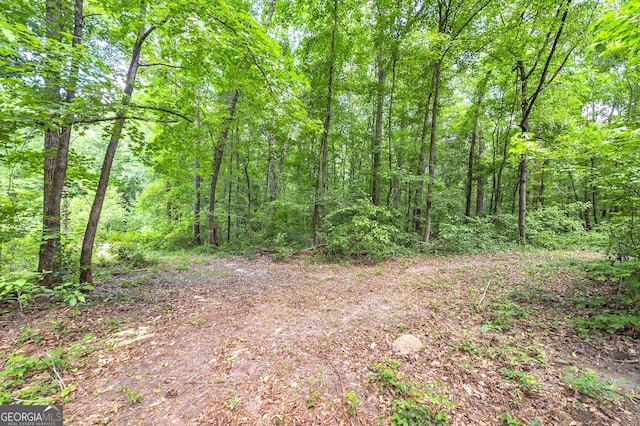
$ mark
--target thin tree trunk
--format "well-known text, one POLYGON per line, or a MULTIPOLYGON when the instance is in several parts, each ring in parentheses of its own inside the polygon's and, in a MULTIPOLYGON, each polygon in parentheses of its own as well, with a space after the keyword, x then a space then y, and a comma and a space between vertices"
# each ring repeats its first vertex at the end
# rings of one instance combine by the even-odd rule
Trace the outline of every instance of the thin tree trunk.
POLYGON ((246 182, 247 192, 247 236, 250 244, 251 243, 252 237, 251 220, 252 222, 252 199, 251 182, 249 172, 249 158, 247 154, 247 158, 244 165, 244 173, 246 182))
MULTIPOLYGON (((521 87, 521 108, 522 112, 520 125, 523 135, 529 132, 529 117, 536 100, 545 87, 549 85, 559 73, 569 56, 569 53, 549 79, 547 80, 549 69, 565 25, 570 5, 573 0, 566 0, 565 5, 560 5, 555 16, 560 16, 560 11, 565 8, 560 19, 560 24, 556 32, 535 89, 531 95, 528 95, 527 86, 527 82, 537 65, 537 61, 529 72, 525 71, 524 64, 522 60, 517 61, 515 69, 517 72, 521 87)), ((521 244, 526 244, 526 215, 527 189, 526 189, 528 166, 528 159, 525 152, 521 157, 519 165, 519 180, 520 184, 519 201, 519 217, 518 226, 519 236, 521 244)), ((546 47, 552 32, 548 32, 544 47, 546 47)))
MULTIPOLYGON (((94 242, 110 176, 111 168, 119 141, 121 137, 125 122, 125 117, 120 117, 115 122, 102 166, 97 189, 90 213, 83 240, 80 259, 80 282, 93 283, 91 263, 94 242)), ((157 27, 152 26, 145 31, 144 24, 146 17, 146 6, 143 5, 140 15, 140 24, 135 42, 129 67, 127 72, 122 105, 124 109, 129 105, 133 91, 143 44, 147 38, 157 27)))
POLYGON ((527 194, 526 189, 528 165, 528 158, 524 153, 521 157, 519 165, 519 198, 518 219, 519 217, 518 225, 519 235, 521 244, 526 244, 526 224, 525 226, 527 194))
POLYGON ((230 243, 231 235, 232 211, 232 198, 233 176, 233 155, 229 155, 229 160, 228 164, 229 170, 228 186, 227 203, 227 232, 226 239, 227 243, 230 243))
MULTIPOLYGON (((397 167, 395 173, 393 173, 393 133, 392 129, 393 107, 396 84, 396 77, 397 53, 394 51, 392 58, 392 73, 389 104, 387 121, 388 149, 388 164, 390 176, 389 181, 389 189, 387 195, 387 206, 396 205, 400 193, 398 172, 399 173, 399 167, 397 167)), ((400 157, 398 154, 398 161, 400 161, 400 157)))
POLYGON ((441 80, 441 60, 435 64, 434 71, 434 78, 435 84, 434 88, 432 114, 429 151, 429 176, 427 188, 427 195, 425 221, 425 227, 424 242, 429 243, 431 235, 432 220, 433 190, 433 186, 435 179, 435 151, 436 139, 437 123, 439 100, 439 96, 441 80))
POLYGON ((194 244, 198 245, 202 245, 201 228, 200 222, 201 208, 201 184, 200 165, 198 155, 194 159, 194 167, 195 171, 194 180, 194 186, 195 198, 193 210, 194 214, 193 231, 193 238, 194 244))
MULTIPOLYGON (((478 125, 482 101, 484 94, 484 89, 490 73, 487 73, 486 79, 479 84, 477 98, 473 118, 472 130, 470 137, 470 146, 468 160, 468 168, 465 203, 465 217, 471 217, 471 211, 472 189, 474 177, 474 170, 475 148, 478 139, 477 135, 478 125)), ((480 142, 483 144, 482 151, 484 151, 484 143, 480 142)))
POLYGON ((421 227, 422 217, 423 187, 424 189, 424 175, 427 168, 427 151, 428 147, 427 140, 430 128, 429 123, 430 113, 432 101, 432 96, 434 91, 436 72, 435 74, 435 67, 433 68, 430 86, 425 109, 421 134, 419 160, 417 173, 418 181, 418 185, 415 193, 413 215, 413 229, 415 232, 419 232, 421 227))
POLYGON ((209 197, 208 224, 208 243, 214 246, 218 246, 217 230, 215 222, 215 213, 216 193, 217 183, 219 178, 220 170, 225 148, 227 143, 231 124, 234 118, 237 104, 240 96, 240 90, 236 89, 233 94, 229 104, 229 114, 224 123, 220 139, 216 145, 212 165, 212 174, 209 197))
MULTIPOLYGON (((193 186, 194 190, 193 218, 192 233, 193 243, 198 246, 202 244, 201 225, 200 221, 201 219, 201 187, 202 177, 200 173, 200 165, 199 154, 200 142, 197 138, 194 143, 194 149, 195 155, 193 164, 194 170, 193 186)), ((194 119, 194 127, 198 133, 201 125, 200 124, 198 109, 196 112, 194 119)))
POLYGON ((270 203, 272 203, 276 200, 277 196, 277 185, 276 162, 275 154, 276 148, 276 144, 275 127, 274 130, 269 133, 268 140, 268 148, 267 171, 267 198, 270 203))
MULTIPOLYGON (((483 212, 484 206, 484 195, 485 177, 481 174, 477 177, 476 184, 476 201, 475 216, 481 216, 483 212)), ((478 145, 478 157, 481 158, 483 157, 485 150, 485 143, 483 138, 480 138, 478 145)))
POLYGON ((327 90, 327 97, 325 118, 323 124, 323 132, 320 147, 320 171, 317 179, 316 186, 312 223, 313 239, 315 246, 320 242, 320 237, 319 233, 321 226, 321 220, 324 213, 324 206, 326 194, 327 167, 328 155, 328 142, 331 120, 331 113, 333 93, 333 85, 335 66, 335 53, 336 35, 338 20, 338 0, 334 0, 333 5, 333 21, 331 37, 327 90))
POLYGON ((597 215, 598 209, 596 187, 594 184, 595 160, 593 156, 590 159, 591 175, 590 184, 589 184, 591 196, 592 207, 593 221, 594 225, 598 225, 598 219, 597 215))
POLYGON ((386 78, 386 73, 384 69, 384 60, 382 56, 378 56, 377 61, 378 70, 377 95, 376 102, 375 127, 373 143, 372 179, 371 197, 373 205, 378 206, 380 203, 380 170, 382 143, 382 128, 384 104, 384 90, 386 78))

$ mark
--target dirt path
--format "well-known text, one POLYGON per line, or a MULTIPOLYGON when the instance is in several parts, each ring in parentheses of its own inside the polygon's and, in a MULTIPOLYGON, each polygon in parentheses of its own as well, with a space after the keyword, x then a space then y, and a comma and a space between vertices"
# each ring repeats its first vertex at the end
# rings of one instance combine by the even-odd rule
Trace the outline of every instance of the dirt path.
POLYGON ((395 406, 393 401, 413 399, 434 412, 446 412, 448 425, 505 424, 500 416, 508 416, 527 425, 537 419, 542 425, 640 425, 640 404, 631 397, 640 395, 640 352, 637 341, 628 336, 601 336, 584 342, 570 328, 569 301, 585 289, 583 280, 569 266, 571 258, 585 258, 586 254, 497 254, 421 259, 399 259, 374 266, 315 264, 304 258, 276 264, 265 258, 254 260, 189 257, 151 270, 109 279, 96 291, 96 302, 78 313, 68 310, 30 312, 2 321, 2 354, 21 348, 27 354, 45 351, 91 331, 93 351, 80 359, 76 371, 65 371, 64 382, 78 385, 64 411, 69 424, 160 425, 231 424, 262 425, 387 424, 395 406), (579 393, 563 379, 568 375, 578 376, 591 368, 601 379, 627 380, 615 388, 622 397, 604 403, 579 393), (425 348, 415 355, 399 356, 392 353, 391 342, 407 332, 420 338, 425 348), (381 379, 380 370, 392 364, 394 377, 414 390, 405 396, 381 379), (41 340, 16 344, 25 325, 40 332, 41 340))

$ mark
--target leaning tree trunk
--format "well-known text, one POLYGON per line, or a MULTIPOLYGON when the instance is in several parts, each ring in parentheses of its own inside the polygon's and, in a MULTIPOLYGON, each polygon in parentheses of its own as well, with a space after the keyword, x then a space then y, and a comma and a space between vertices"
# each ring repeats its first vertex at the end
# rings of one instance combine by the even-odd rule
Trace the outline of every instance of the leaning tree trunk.
MULTIPOLYGON (((92 269, 92 257, 93 247, 103 204, 105 199, 112 165, 125 123, 125 117, 120 116, 115 122, 102 166, 97 189, 90 213, 83 240, 80 259, 80 281, 89 283, 93 282, 92 269)), ((142 47, 146 39, 157 28, 153 25, 145 31, 144 26, 146 15, 146 9, 143 5, 140 16, 140 24, 133 49, 130 63, 126 77, 125 87, 122 102, 123 110, 129 105, 134 88, 142 47)))

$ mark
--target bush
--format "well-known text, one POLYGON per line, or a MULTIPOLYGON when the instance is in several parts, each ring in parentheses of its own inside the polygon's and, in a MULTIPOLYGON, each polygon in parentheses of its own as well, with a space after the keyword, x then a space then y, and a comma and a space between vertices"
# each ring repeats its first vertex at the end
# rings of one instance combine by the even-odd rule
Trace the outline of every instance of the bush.
POLYGON ((392 213, 387 209, 375 206, 367 199, 359 199, 349 205, 338 207, 326 217, 327 226, 326 237, 326 245, 328 253, 335 256, 360 257, 366 257, 377 259, 389 256, 409 253, 408 247, 413 243, 413 237, 396 227, 392 222, 392 213))
POLYGON ((516 217, 503 215, 494 217, 482 217, 468 218, 466 223, 444 223, 440 224, 438 233, 435 240, 434 249, 450 252, 472 252, 492 250, 498 250, 506 247, 513 239, 516 234, 514 226, 508 226, 509 223, 517 222, 516 217))
POLYGON ((540 247, 552 249, 563 248, 569 246, 579 246, 586 242, 593 240, 590 233, 585 230, 582 222, 579 218, 578 213, 580 210, 584 210, 584 203, 574 203, 564 207, 555 206, 551 207, 544 207, 529 213, 527 217, 527 239, 529 243, 540 247))

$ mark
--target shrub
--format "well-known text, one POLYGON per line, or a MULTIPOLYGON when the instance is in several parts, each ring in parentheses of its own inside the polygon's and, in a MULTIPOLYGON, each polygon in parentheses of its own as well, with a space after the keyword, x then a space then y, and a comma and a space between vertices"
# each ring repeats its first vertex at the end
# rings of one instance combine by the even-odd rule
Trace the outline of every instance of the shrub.
POLYGON ((513 216, 499 216, 497 217, 481 217, 467 218, 466 223, 444 223, 440 224, 439 229, 434 246, 435 249, 448 252, 471 252, 493 250, 498 250, 507 246, 515 233, 507 224, 517 222, 513 216))
POLYGON ((328 253, 336 256, 380 258, 407 253, 413 237, 396 227, 392 222, 392 213, 387 209, 375 206, 367 199, 360 199, 348 205, 338 207, 326 217, 327 227, 326 235, 327 249, 328 253))

